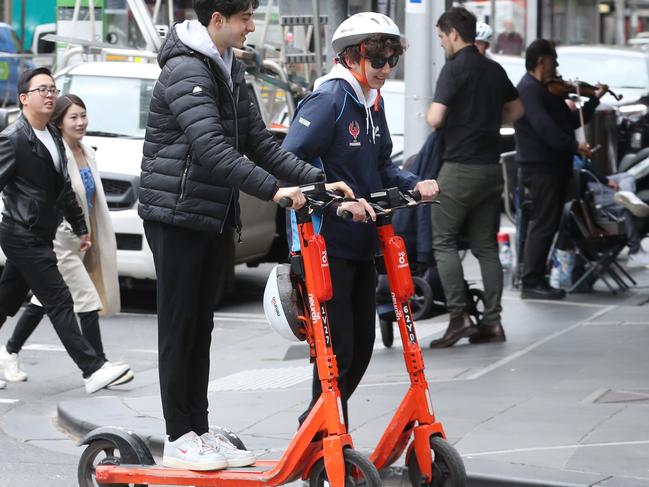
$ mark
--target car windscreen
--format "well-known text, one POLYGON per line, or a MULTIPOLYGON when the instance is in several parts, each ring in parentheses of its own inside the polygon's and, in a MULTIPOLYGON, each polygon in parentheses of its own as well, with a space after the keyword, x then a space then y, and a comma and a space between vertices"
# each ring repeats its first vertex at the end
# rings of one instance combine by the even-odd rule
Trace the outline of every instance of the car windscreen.
POLYGON ((86 105, 89 120, 88 133, 98 135, 143 138, 145 131, 151 97, 155 80, 149 79, 101 76, 75 75, 65 75, 57 79, 57 84, 63 94, 71 93, 80 97, 86 105))
POLYGON ((559 66, 558 70, 564 79, 585 81, 594 84, 598 82, 607 84, 612 88, 626 88, 649 89, 649 76, 647 62, 644 57, 619 56, 613 56, 609 54, 592 54, 580 52, 571 53, 559 52, 558 58, 559 66))

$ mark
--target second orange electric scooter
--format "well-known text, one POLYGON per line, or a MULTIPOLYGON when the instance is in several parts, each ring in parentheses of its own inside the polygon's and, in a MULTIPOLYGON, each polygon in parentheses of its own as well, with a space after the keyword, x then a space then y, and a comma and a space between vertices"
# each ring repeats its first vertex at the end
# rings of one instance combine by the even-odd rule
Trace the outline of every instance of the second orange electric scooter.
POLYGON ((410 481, 413 487, 429 486, 436 487, 464 487, 466 483, 466 471, 461 457, 455 448, 448 442, 442 425, 435 417, 427 381, 424 372, 424 360, 418 341, 409 302, 414 293, 414 287, 404 240, 399 236, 395 235, 391 217, 395 210, 413 208, 422 203, 418 192, 401 193, 396 187, 371 194, 368 200, 377 213, 376 224, 385 270, 387 274, 394 308, 402 342, 405 365, 409 375, 410 386, 370 458, 377 468, 381 470, 397 461, 405 450, 410 481))

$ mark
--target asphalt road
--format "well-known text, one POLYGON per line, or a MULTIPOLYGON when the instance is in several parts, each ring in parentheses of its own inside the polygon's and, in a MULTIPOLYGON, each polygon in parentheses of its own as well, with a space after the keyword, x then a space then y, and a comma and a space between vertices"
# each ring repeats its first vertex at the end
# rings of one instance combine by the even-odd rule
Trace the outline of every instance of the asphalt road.
MULTIPOLYGON (((77 486, 76 475, 77 464, 82 449, 56 426, 56 405, 63 400, 86 397, 80 372, 64 350, 49 321, 45 319, 31 338, 21 354, 24 367, 29 374, 29 380, 24 383, 9 383, 7 388, 0 391, 0 487, 33 486, 77 486)), ((147 393, 146 389, 156 389, 157 363, 155 297, 153 288, 123 292, 123 311, 120 315, 102 320, 103 341, 109 361, 123 360, 129 363, 143 381, 140 390, 134 390, 132 394, 147 393)), ((237 269, 237 291, 225 301, 218 313, 262 313, 260 301, 270 265, 263 265, 253 270, 240 265, 237 269)), ((0 330, 0 343, 4 344, 12 331, 16 319, 10 319, 0 330)))

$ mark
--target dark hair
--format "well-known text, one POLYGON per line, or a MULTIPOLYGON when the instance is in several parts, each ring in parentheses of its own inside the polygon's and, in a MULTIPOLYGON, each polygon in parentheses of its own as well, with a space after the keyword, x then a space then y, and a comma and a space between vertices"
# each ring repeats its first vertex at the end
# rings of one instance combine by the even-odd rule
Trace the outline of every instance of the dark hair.
MULTIPOLYGON (((394 55, 402 56, 404 49, 404 44, 400 38, 396 38, 392 36, 387 36, 384 34, 373 34, 363 41, 365 48, 365 57, 370 58, 384 57, 387 50, 392 50, 394 55)), ((344 60, 348 59, 357 63, 361 61, 361 53, 360 44, 351 46, 344 49, 340 55, 340 59, 344 60)))
POLYGON ((556 58, 557 54, 555 48, 554 43, 545 39, 536 39, 527 47, 525 55, 525 65, 527 72, 535 69, 540 58, 544 56, 551 56, 556 58))
POLYGON ((235 14, 245 11, 252 6, 253 10, 259 7, 259 0, 193 0, 193 8, 199 21, 203 26, 207 27, 214 12, 218 12, 227 18, 228 18, 235 14))
POLYGON ((53 113, 51 117, 50 121, 54 126, 58 128, 62 123, 64 117, 67 112, 72 105, 77 105, 81 107, 86 110, 85 104, 79 96, 72 94, 67 94, 63 95, 57 99, 53 113))
POLYGON ((438 20, 436 26, 443 32, 448 35, 453 28, 456 30, 464 42, 471 43, 475 42, 476 30, 476 16, 463 7, 453 7, 441 15, 438 20))
MULTIPOLYGON (((38 75, 46 75, 53 79, 52 73, 48 68, 44 67, 36 67, 38 68, 30 69, 26 70, 21 73, 18 79, 17 86, 17 95, 29 92, 31 79, 38 75)), ((20 105, 22 106, 22 102, 20 105)))

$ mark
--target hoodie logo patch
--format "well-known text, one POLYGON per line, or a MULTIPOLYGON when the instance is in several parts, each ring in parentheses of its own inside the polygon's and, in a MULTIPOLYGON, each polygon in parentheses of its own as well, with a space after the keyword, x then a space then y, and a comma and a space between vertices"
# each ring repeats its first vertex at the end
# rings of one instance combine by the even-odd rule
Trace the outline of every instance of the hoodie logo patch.
POLYGON ((195 86, 192 91, 192 94, 197 94, 202 93, 203 90, 202 89, 200 86, 195 86))
POLYGON ((360 126, 358 122, 356 121, 351 121, 348 127, 349 134, 355 139, 351 142, 349 142, 349 146, 359 146, 361 145, 360 141, 357 140, 357 138, 360 133, 360 126))

